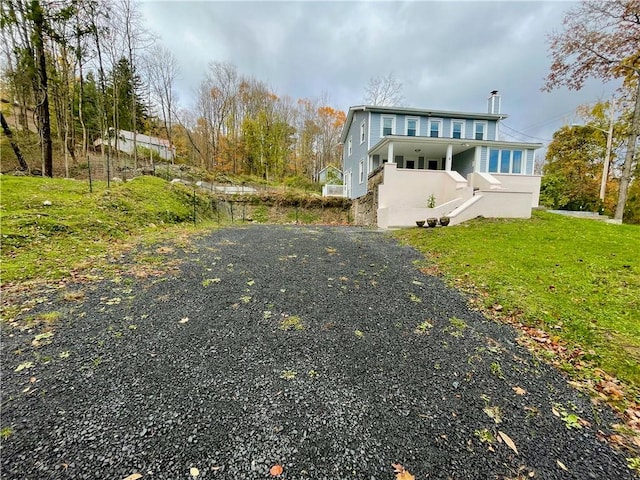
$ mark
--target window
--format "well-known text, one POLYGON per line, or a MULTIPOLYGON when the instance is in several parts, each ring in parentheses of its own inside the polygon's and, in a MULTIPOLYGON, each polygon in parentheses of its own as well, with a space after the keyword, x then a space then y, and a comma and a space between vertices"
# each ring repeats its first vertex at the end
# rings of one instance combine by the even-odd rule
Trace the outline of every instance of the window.
POLYGON ((361 159, 359 163, 359 182, 360 184, 364 183, 365 172, 364 165, 364 159, 361 159))
POLYGON ((512 166, 512 171, 511 173, 517 174, 521 174, 522 172, 522 151, 513 151, 512 166))
POLYGON ((382 117, 382 132, 381 136, 386 136, 391 135, 395 133, 395 118, 393 117, 382 117))
POLYGON ((483 140, 485 139, 485 135, 487 128, 487 124, 484 122, 474 122, 474 139, 477 140, 483 140))
POLYGON ((489 158, 488 173, 499 173, 522 174, 523 165, 522 164, 523 152, 520 150, 511 150, 503 149, 501 150, 491 149, 489 153, 489 158))
POLYGON ((454 138, 459 139, 464 138, 464 123, 463 121, 459 121, 453 120, 451 130, 452 130, 451 137, 452 138, 454 138))
POLYGON ((498 171, 498 161, 500 152, 497 150, 492 150, 494 149, 490 150, 489 161, 488 172, 493 173, 497 173, 498 171))
POLYGON ((510 173, 511 151, 509 150, 501 150, 500 169, 500 173, 510 173))
POLYGON ((406 135, 409 136, 417 136, 418 134, 418 119, 416 118, 408 118, 406 121, 406 135))
POLYGON ((360 142, 361 144, 364 143, 365 139, 365 121, 363 121, 360 126, 360 142))
POLYGON ((347 150, 348 152, 348 156, 351 156, 352 154, 352 136, 350 136, 348 140, 348 146, 347 150))
POLYGON ((430 120, 429 132, 429 136, 432 137, 436 138, 441 136, 441 121, 439 120, 430 120))

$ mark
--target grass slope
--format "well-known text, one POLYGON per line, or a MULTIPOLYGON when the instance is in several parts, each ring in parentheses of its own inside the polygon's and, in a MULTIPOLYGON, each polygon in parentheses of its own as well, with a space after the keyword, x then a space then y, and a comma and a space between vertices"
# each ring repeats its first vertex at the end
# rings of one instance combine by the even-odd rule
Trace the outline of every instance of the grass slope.
MULTIPOLYGON (((87 182, 64 179, 51 179, 28 177, 2 176, 0 180, 0 200, 2 284, 37 279, 51 280, 67 276, 80 263, 114 254, 119 245, 130 241, 133 236, 159 230, 153 226, 165 226, 193 221, 193 191, 180 184, 172 184, 156 177, 141 177, 125 183, 113 183, 108 190, 105 182, 96 182, 91 194, 87 182), (43 202, 52 202, 49 207, 43 202)), ((212 214, 207 198, 198 195, 196 199, 197 218, 201 220, 212 214)))
POLYGON ((515 315, 526 324, 542 328, 573 346, 578 345, 586 352, 582 359, 616 376, 640 392, 640 259, 639 254, 640 230, 637 226, 613 225, 589 220, 570 218, 537 211, 530 220, 477 220, 452 228, 424 229, 407 229, 396 233, 397 237, 421 250, 429 260, 435 264, 448 280, 459 286, 480 290, 486 308, 497 308, 505 314, 515 315))

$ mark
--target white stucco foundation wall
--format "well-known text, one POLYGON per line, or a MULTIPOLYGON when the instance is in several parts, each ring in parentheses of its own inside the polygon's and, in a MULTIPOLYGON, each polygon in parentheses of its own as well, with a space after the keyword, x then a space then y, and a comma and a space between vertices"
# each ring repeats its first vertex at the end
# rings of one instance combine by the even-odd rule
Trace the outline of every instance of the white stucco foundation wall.
POLYGON ((516 192, 531 192, 531 203, 530 207, 534 208, 539 206, 539 202, 541 181, 541 176, 537 175, 517 175, 493 174, 491 175, 500 181, 504 189, 516 192))
POLYGON ((424 222, 428 218, 439 218, 443 216, 447 216, 459 206, 465 202, 461 197, 434 208, 418 207, 409 208, 398 206, 378 208, 377 215, 377 224, 379 228, 400 227, 405 227, 416 226, 416 221, 423 220, 424 222))
POLYGON ((532 196, 531 192, 516 192, 501 190, 487 190, 485 191, 478 191, 474 197, 465 204, 461 205, 457 211, 452 212, 451 216, 451 226, 481 216, 487 218, 531 218, 531 201, 532 196))
POLYGON ((396 164, 388 163, 384 165, 383 183, 378 186, 378 200, 377 223, 380 228, 415 226, 417 220, 425 220, 430 217, 439 217, 447 215, 466 200, 472 196, 472 189, 464 178, 455 171, 443 171, 408 169, 398 169, 396 164), (428 199, 433 193, 436 203, 436 208, 427 208, 428 199))
POLYGON ((468 185, 466 180, 456 172, 409 169, 398 169, 396 164, 387 162, 384 166, 383 183, 379 185, 379 208, 398 206, 405 208, 426 207, 428 199, 433 193, 438 206, 461 196, 468 185))

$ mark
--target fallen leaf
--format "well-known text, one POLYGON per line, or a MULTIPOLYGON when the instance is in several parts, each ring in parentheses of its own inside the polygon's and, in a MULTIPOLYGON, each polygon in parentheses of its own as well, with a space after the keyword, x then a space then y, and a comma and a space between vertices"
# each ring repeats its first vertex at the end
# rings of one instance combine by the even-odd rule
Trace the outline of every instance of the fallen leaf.
POLYGON ((123 480, 137 480, 141 478, 142 478, 143 475, 138 473, 134 473, 124 478, 123 480))
POLYGON ((396 475, 396 479, 399 480, 415 480, 415 477, 411 474, 400 464, 392 464, 393 469, 394 467, 394 472, 396 475))
POLYGON ((182 318, 179 322, 179 323, 183 324, 188 322, 189 320, 189 318, 187 317, 182 318))
POLYGON ((497 431, 499 435, 505 443, 518 455, 518 451, 515 444, 511 438, 508 435, 501 431, 497 431))
POLYGON ((47 339, 53 336, 54 335, 53 332, 49 331, 50 332, 46 332, 36 335, 35 334, 34 341, 36 341, 37 342, 44 339, 47 339))
POLYGON ((16 367, 15 372, 19 372, 25 369, 31 368, 34 366, 33 362, 28 361, 21 364, 16 367))
POLYGON ((273 465, 270 470, 270 474, 273 476, 280 476, 283 472, 283 468, 281 465, 277 464, 275 465, 273 465))
POLYGON ((200 473, 198 469, 195 467, 191 467, 190 470, 190 475, 194 478, 198 477, 200 473))
POLYGON ((496 424, 502 423, 501 422, 501 412, 498 406, 487 406, 483 408, 483 410, 489 417, 493 419, 496 424))
POLYGON ((523 395, 527 393, 524 389, 518 386, 514 387, 512 387, 513 391, 518 395, 523 395))
POLYGON ((568 469, 561 461, 557 460, 557 463, 560 468, 565 471, 568 471, 568 469))

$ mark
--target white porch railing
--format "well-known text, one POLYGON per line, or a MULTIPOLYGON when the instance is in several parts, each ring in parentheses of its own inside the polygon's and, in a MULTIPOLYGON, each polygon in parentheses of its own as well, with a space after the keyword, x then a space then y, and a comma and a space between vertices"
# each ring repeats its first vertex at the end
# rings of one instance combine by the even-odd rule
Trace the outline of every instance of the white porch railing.
POLYGON ((322 190, 322 197, 346 197, 346 185, 332 185, 326 184, 328 185, 323 185, 322 190))

